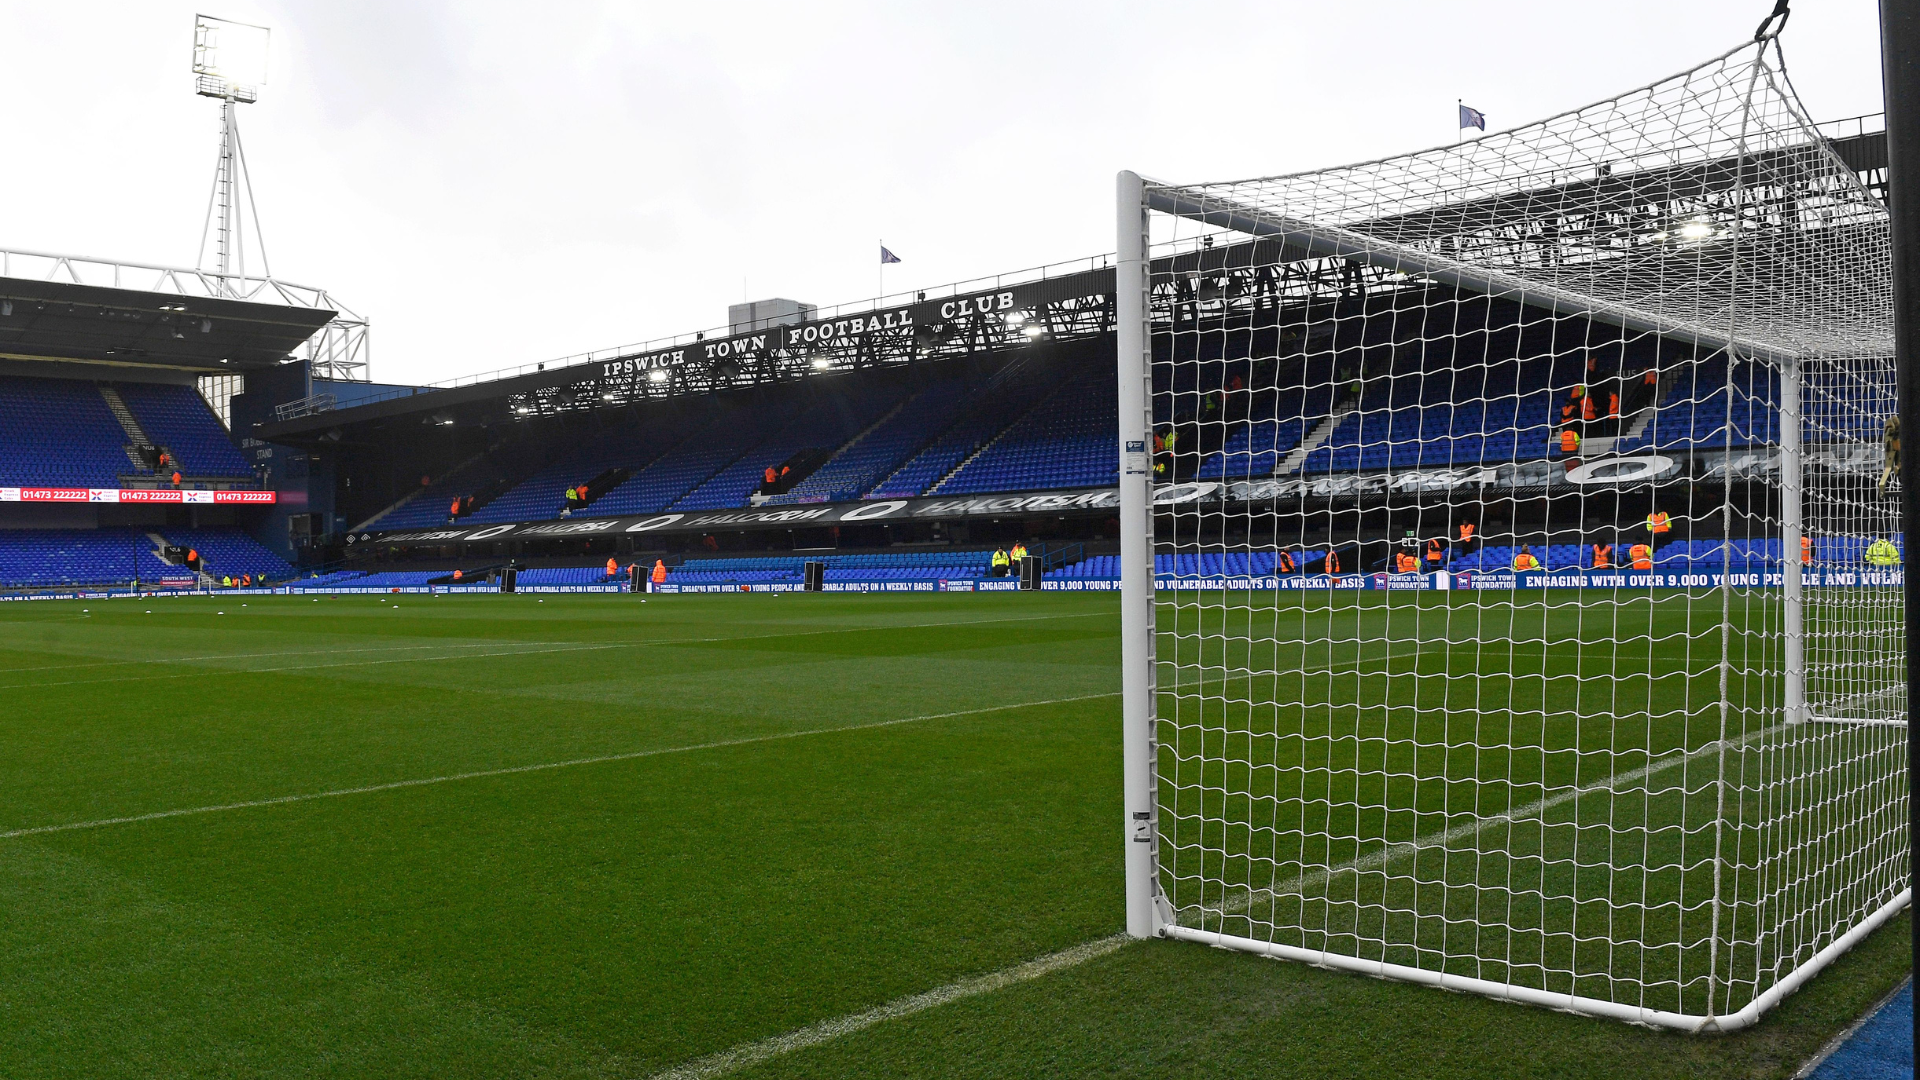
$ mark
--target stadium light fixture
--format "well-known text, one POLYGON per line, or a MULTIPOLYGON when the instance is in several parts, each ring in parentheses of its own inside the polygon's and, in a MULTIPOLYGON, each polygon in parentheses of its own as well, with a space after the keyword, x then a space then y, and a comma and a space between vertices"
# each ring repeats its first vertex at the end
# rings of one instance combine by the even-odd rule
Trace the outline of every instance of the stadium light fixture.
POLYGON ((1692 240, 1704 239, 1713 235, 1714 231, 1711 225, 1703 219, 1695 219, 1682 226, 1679 231, 1682 238, 1692 240))
POLYGON ((198 79, 197 92, 202 95, 247 103, 256 102, 259 88, 267 83, 270 30, 265 27, 196 14, 193 70, 198 79))
POLYGON ((1029 338, 1038 338, 1044 334, 1044 328, 1037 325, 1029 325, 1024 328, 1023 333, 1029 338))
POLYGON ((666 370, 653 370, 649 375, 649 381, 655 383, 661 383, 666 381, 668 377, 666 370))
POLYGON ((816 370, 825 370, 830 366, 830 362, 824 358, 817 358, 812 361, 812 367, 816 370))

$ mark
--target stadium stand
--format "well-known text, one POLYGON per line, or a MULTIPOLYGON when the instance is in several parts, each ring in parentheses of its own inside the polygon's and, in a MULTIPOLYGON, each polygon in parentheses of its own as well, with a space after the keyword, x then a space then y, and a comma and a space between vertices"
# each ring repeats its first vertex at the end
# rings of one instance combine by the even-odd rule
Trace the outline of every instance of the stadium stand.
MULTIPOLYGON (((1729 380, 1729 366, 1723 361, 1708 361, 1683 370, 1644 431, 1636 437, 1623 438, 1613 447, 1617 453, 1653 450, 1705 449, 1775 443, 1779 440, 1777 378, 1756 364, 1742 363, 1734 367, 1729 380)), ((1812 397, 1813 402, 1835 401, 1825 384, 1812 397)), ((1824 413, 1830 420, 1834 411, 1830 403, 1824 413)), ((1856 412, 1858 407, 1850 406, 1843 412, 1856 412)))
POLYGON ((155 555, 153 542, 142 532, 131 528, 103 529, 0 529, 0 586, 28 588, 129 583, 133 580, 152 581, 185 573, 180 569, 164 562, 155 555))
POLYGON ((253 469, 232 442, 225 428, 194 387, 181 385, 119 383, 114 387, 153 445, 165 447, 179 463, 178 470, 194 477, 253 478, 253 469))
POLYGON ((1557 387, 1568 387, 1580 381, 1580 359, 1573 355, 1536 355, 1524 361, 1493 364, 1461 371, 1409 368, 1396 371, 1393 378, 1368 380, 1356 410, 1342 418, 1329 437, 1306 456, 1300 471, 1307 474, 1509 462, 1546 456, 1553 433, 1551 422, 1557 387))
POLYGON ((606 574, 604 565, 586 567, 534 568, 519 570, 516 581, 521 585, 583 585, 602 584, 612 580, 624 580, 624 576, 618 575, 611 578, 606 574))
POLYGON ((0 377, 0 484, 32 486, 118 487, 120 475, 135 471, 127 452, 128 438, 93 383, 63 379, 0 377))
POLYGON ((215 576, 250 574, 259 579, 279 582, 297 573, 291 565, 238 528, 189 529, 166 527, 159 532, 173 544, 199 551, 205 571, 215 576))
POLYGON ((675 510, 699 510, 733 508, 747 505, 750 495, 761 485, 763 471, 769 467, 777 468, 793 456, 805 450, 835 451, 900 403, 898 393, 885 386, 860 386, 855 384, 810 408, 803 409, 771 434, 744 450, 737 458, 669 507, 675 510))
MULTIPOLYGON (((644 431, 632 434, 610 435, 577 441, 562 450, 557 458, 464 519, 479 524, 536 520, 558 517, 565 504, 564 493, 569 486, 586 483, 611 468, 643 468, 672 446, 673 434, 663 431, 644 431)), ((438 521, 446 520, 448 507, 440 504, 438 521)), ((595 506, 594 513, 608 512, 602 507, 595 506)), ((621 487, 602 495, 602 501, 621 487)), ((427 504, 426 511, 435 510, 435 504, 427 504)))
MULTIPOLYGON (((591 509, 595 516, 658 512, 668 508, 747 452, 764 436, 764 429, 783 403, 766 397, 741 407, 720 412, 696 432, 606 494, 591 509)), ((738 505, 746 505, 746 493, 741 492, 738 505)))
POLYGON ((872 490, 867 498, 911 497, 929 491, 1032 409, 1036 400, 1045 393, 1046 384, 1061 376, 1057 368, 1033 363, 1017 363, 1004 369, 972 396, 956 420, 872 490))
POLYGON ((958 470, 928 491, 934 495, 1112 485, 1118 483, 1118 456, 1113 436, 1117 423, 1117 385, 1109 372, 1082 366, 1070 373, 1048 397, 965 461, 958 470))
POLYGON ((927 431, 945 431, 972 402, 972 396, 985 383, 985 378, 977 372, 948 376, 927 387, 790 490, 769 500, 773 505, 856 499, 901 466, 903 459, 920 449, 927 441, 927 431))
POLYGON ((449 504, 453 498, 473 493, 497 475, 501 469, 486 454, 480 454, 432 479, 429 483, 367 521, 364 527, 386 530, 424 528, 444 523, 449 515, 449 504))
POLYGON ((826 581, 877 580, 935 580, 945 577, 985 576, 991 567, 991 550, 907 552, 850 555, 735 557, 692 559, 669 569, 669 584, 747 584, 802 580, 804 563, 816 560, 826 562, 826 581))

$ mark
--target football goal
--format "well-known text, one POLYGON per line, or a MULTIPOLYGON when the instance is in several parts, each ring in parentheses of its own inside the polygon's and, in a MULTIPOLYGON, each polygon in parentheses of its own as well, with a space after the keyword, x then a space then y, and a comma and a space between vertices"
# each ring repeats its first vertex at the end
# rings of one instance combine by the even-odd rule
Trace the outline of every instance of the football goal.
POLYGON ((1527 126, 1383 161, 1227 183, 1172 184, 1119 176, 1118 310, 1129 930, 1641 1023, 1698 1031, 1745 1027, 1909 901, 1906 705, 1889 234, 1882 141, 1873 121, 1824 129, 1805 116, 1771 38, 1620 96, 1527 126))

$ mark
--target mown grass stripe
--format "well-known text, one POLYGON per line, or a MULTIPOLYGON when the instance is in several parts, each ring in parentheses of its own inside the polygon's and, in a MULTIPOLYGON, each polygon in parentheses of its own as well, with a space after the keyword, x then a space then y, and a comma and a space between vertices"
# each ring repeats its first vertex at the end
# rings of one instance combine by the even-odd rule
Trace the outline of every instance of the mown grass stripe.
POLYGON ((982 707, 863 723, 818 728, 543 763, 498 768, 231 803, 160 811, 149 813, 0 831, 0 840, 279 805, 535 772, 778 741, 839 732, 870 730, 927 721, 1119 696, 1116 691, 982 707))

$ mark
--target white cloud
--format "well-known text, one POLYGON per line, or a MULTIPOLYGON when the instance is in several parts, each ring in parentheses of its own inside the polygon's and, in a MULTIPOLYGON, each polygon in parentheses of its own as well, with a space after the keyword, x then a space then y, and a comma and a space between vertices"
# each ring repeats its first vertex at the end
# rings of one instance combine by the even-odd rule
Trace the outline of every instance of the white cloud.
MULTIPOLYGON (((1767 4, 1626 2, 1609 8, 1539 3, 1221 3, 720 4, 290 3, 250 0, 208 12, 273 27, 272 84, 241 118, 274 271, 285 279, 324 286, 373 319, 376 379, 420 382, 715 325, 744 294, 840 303, 875 291, 879 237, 907 260, 887 273, 888 289, 910 289, 1109 250, 1112 176, 1120 167, 1183 180, 1271 174, 1375 157, 1452 139, 1453 99, 1465 98, 1501 128, 1589 102, 1681 69, 1749 36, 1767 4)), ((216 149, 217 105, 192 94, 189 67, 194 4, 145 2, 55 5, 1 2, 0 68, 8 84, 7 166, 0 170, 0 245, 169 263, 193 260, 216 149)), ((1880 109, 1874 5, 1848 0, 1797 12, 1785 38, 1792 71, 1818 119, 1880 109)))

